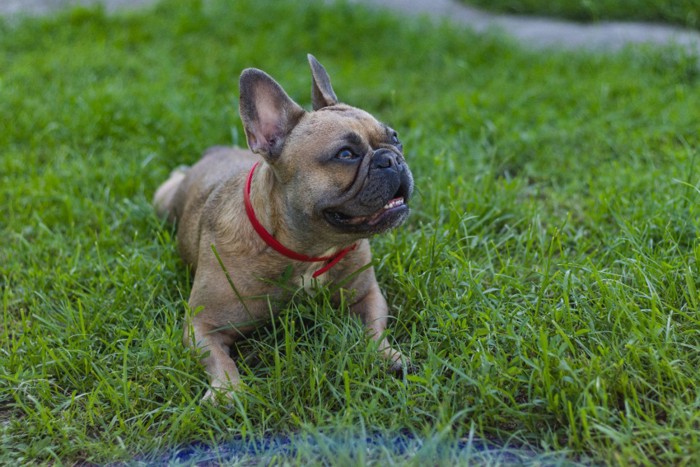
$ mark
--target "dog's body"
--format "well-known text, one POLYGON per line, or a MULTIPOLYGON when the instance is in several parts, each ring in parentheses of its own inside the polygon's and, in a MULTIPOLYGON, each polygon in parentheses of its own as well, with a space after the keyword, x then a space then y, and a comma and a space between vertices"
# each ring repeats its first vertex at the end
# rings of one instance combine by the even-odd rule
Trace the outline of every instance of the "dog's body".
POLYGON ((367 237, 401 224, 408 213, 407 201, 414 187, 395 132, 362 110, 338 103, 325 70, 311 55, 314 112, 306 112, 293 102, 273 79, 259 70, 247 69, 241 76, 240 111, 251 151, 217 146, 207 151, 200 161, 189 169, 175 171, 158 190, 153 201, 159 214, 177 222, 179 252, 195 273, 189 304, 195 315, 186 327, 185 342, 203 349, 203 362, 211 378, 212 390, 235 390, 239 383, 238 369, 229 355, 229 346, 238 338, 270 318, 270 313, 290 298, 289 288, 279 282, 282 277, 290 278, 299 286, 310 286, 314 272, 320 282, 337 282, 350 278, 342 289, 349 292, 350 310, 360 316, 385 356, 398 368, 405 359, 382 338, 389 311, 369 264, 372 258, 367 237), (322 262, 292 260, 270 245, 276 241, 288 249, 312 258, 332 261, 330 269, 322 262), (249 196, 249 213, 244 197, 249 196), (266 231, 274 240, 264 239, 266 231), (259 221, 263 233, 253 223, 259 221))

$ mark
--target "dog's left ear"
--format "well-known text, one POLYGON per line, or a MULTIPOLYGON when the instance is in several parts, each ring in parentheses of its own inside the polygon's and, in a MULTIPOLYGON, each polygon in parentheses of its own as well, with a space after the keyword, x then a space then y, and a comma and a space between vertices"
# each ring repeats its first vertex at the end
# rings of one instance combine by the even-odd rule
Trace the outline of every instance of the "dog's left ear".
POLYGON ((263 71, 252 68, 242 71, 239 84, 240 92, 239 111, 244 127, 249 147, 252 151, 261 155, 269 162, 273 161, 280 155, 286 138, 305 112, 300 106, 291 99, 277 82, 263 71))
POLYGON ((325 69, 316 59, 313 55, 309 54, 307 56, 311 68, 312 76, 312 100, 313 110, 318 110, 324 107, 334 105, 338 103, 338 100, 332 88, 329 76, 325 69))

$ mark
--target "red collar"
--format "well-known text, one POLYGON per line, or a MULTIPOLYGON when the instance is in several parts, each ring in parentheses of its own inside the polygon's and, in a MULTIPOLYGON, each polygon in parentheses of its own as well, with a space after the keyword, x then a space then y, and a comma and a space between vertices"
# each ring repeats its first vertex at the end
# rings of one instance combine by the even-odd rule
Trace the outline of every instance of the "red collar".
POLYGON ((250 198, 251 184, 254 172, 260 162, 256 162, 248 174, 244 191, 244 201, 247 216, 251 223, 254 229, 265 243, 279 253, 293 260, 307 262, 327 262, 327 264, 313 273, 311 277, 315 278, 325 273, 336 264, 351 251, 356 248, 356 243, 331 256, 317 257, 312 257, 301 254, 289 249, 276 240, 273 235, 269 233, 256 217, 250 198))

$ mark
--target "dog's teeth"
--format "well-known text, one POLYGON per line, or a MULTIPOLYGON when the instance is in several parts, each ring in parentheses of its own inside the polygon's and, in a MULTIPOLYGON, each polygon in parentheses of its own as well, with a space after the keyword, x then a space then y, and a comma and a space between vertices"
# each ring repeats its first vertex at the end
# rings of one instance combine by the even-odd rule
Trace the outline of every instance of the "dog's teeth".
POLYGON ((390 209, 401 205, 405 203, 404 202, 403 198, 396 198, 387 203, 384 207, 384 209, 390 209))

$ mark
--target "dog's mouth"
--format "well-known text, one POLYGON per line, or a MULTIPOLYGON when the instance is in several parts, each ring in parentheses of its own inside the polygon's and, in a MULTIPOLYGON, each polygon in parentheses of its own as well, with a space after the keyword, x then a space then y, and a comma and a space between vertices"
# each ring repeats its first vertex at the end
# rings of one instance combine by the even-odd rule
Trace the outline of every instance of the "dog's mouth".
POLYGON ((389 201, 379 210, 371 215, 361 216, 351 216, 338 211, 326 211, 325 214, 327 219, 333 224, 341 226, 354 226, 365 225, 372 227, 380 224, 385 219, 400 211, 406 211, 408 208, 403 197, 396 197, 389 201))
POLYGON ((410 188, 403 184, 392 197, 379 209, 372 213, 359 215, 346 213, 340 208, 334 208, 328 209, 323 212, 325 218, 328 223, 338 229, 344 232, 365 235, 378 233, 398 226, 408 217, 409 209, 407 202, 410 194, 410 188))
POLYGON ((321 213, 328 224, 344 234, 353 234, 365 238, 399 226, 407 219, 409 212, 408 202, 411 197, 413 189, 413 183, 410 171, 406 168, 399 173, 384 175, 375 179, 373 184, 366 186, 363 190, 341 204, 323 207, 321 213))

